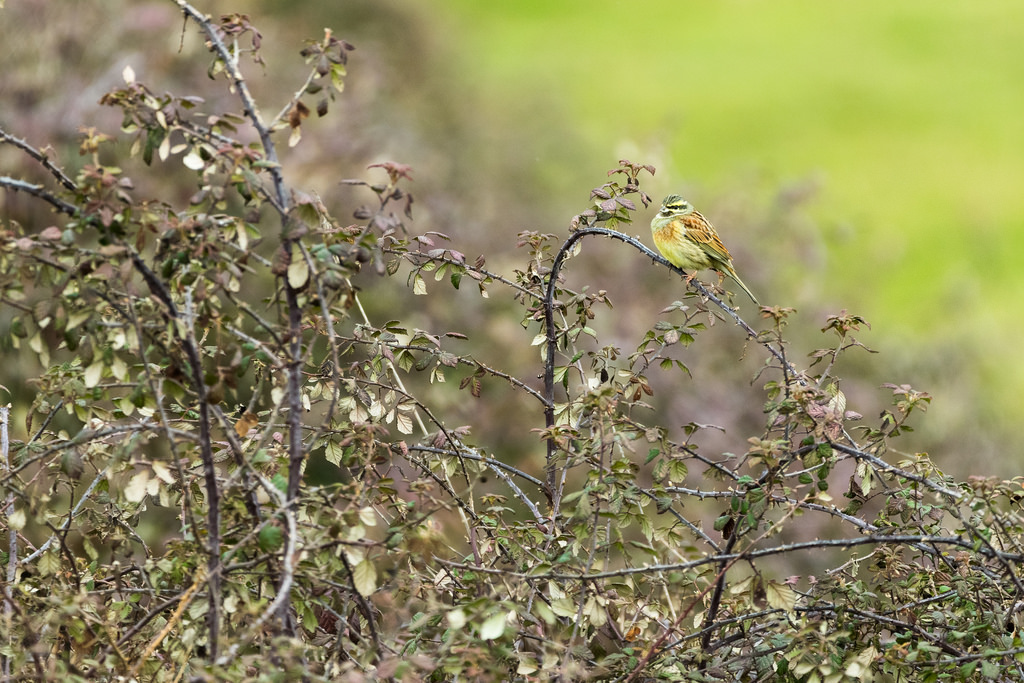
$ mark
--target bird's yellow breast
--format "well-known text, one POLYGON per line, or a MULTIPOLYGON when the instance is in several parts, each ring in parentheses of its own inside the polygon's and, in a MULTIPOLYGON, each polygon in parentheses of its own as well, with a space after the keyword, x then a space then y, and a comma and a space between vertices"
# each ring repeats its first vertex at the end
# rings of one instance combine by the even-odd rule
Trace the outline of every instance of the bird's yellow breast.
POLYGON ((712 264, 708 255, 701 247, 685 237, 685 230, 681 221, 670 218, 656 216, 651 225, 653 241, 658 249, 667 260, 674 265, 684 270, 701 270, 710 268, 712 264))

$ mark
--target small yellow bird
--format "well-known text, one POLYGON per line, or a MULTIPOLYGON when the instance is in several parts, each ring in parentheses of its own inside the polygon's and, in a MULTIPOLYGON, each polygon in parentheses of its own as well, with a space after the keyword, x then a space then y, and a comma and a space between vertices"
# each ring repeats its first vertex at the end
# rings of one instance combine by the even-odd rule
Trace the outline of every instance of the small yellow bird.
POLYGON ((755 304, 759 305, 757 300, 735 272, 730 253, 723 244, 712 224, 680 195, 673 194, 665 198, 658 214, 652 219, 651 226, 653 239, 659 251, 671 263, 680 269, 693 271, 686 280, 691 282, 698 270, 711 269, 729 276, 744 290, 755 304))

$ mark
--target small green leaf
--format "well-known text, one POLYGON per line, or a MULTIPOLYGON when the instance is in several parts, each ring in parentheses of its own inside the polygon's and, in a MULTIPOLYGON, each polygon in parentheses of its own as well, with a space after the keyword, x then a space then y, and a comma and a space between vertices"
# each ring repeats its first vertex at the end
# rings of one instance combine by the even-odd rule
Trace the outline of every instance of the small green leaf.
POLYGON ((266 552, 273 552, 279 549, 283 542, 283 530, 279 527, 271 525, 267 525, 261 529, 258 535, 258 543, 261 549, 266 552))

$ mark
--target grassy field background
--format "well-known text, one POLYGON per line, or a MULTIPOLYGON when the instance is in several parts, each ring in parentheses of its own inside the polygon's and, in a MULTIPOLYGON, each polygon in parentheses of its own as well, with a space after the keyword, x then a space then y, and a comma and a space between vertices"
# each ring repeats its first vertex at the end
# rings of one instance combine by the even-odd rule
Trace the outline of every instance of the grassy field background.
MULTIPOLYGON (((928 328, 959 288, 978 286, 977 313, 1000 311, 1022 285, 1017 264, 1024 242, 1024 22, 1024 5, 996 0, 965 3, 898 2, 628 2, 597 1, 488 3, 448 0, 443 14, 460 28, 454 35, 463 68, 490 105, 487 121, 503 127, 516 126, 515 120, 501 120, 502 111, 522 115, 516 102, 529 102, 534 118, 551 119, 540 107, 547 107, 572 121, 599 163, 631 148, 669 166, 665 187, 684 182, 714 189, 754 169, 772 178, 814 175, 823 183, 815 213, 834 230, 830 264, 836 271, 834 298, 870 308, 878 322, 928 328)), ((593 169, 565 166, 561 173, 590 175, 593 169)))

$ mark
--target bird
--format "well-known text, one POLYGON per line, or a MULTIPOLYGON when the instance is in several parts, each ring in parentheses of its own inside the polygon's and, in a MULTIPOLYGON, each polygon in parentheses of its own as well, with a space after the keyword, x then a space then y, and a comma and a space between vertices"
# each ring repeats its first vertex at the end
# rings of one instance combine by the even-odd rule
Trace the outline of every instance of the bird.
POLYGON ((678 194, 671 194, 663 200, 660 210, 651 221, 652 236, 656 247, 669 262, 680 269, 695 271, 686 278, 690 283, 698 270, 711 269, 729 276, 740 286, 756 305, 760 305, 757 300, 735 271, 730 253, 721 240, 712 224, 686 200, 678 194))

